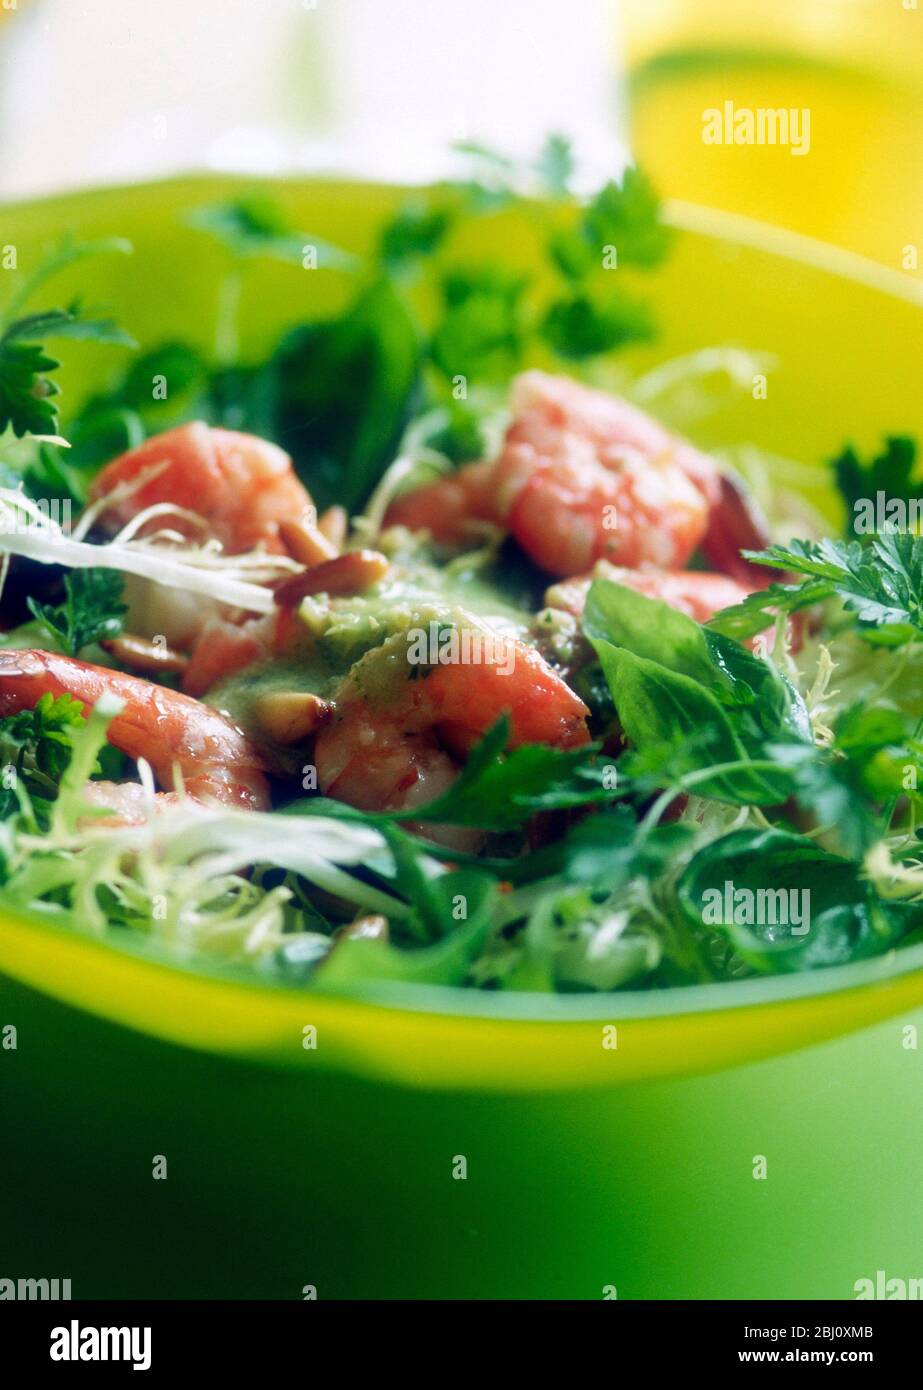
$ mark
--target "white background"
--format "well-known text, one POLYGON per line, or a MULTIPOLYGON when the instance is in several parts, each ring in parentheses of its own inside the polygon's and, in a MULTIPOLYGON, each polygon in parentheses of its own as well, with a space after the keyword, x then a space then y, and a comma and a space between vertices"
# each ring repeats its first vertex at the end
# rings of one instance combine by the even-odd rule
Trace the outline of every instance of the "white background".
POLYGON ((425 178, 445 171, 446 149, 454 138, 483 138, 513 153, 530 153, 552 129, 574 137, 585 165, 610 169, 620 156, 617 78, 613 61, 613 5, 605 0, 89 0, 0 0, 15 9, 0 27, 0 196, 7 199, 82 185, 140 180, 166 172, 210 167, 262 172, 338 168, 398 179, 425 178))

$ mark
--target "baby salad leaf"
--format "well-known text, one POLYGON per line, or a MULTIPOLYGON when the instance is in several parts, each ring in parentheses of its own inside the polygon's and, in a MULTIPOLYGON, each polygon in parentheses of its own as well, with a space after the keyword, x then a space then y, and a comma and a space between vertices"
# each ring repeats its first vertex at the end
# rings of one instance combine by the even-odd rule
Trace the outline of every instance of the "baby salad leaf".
POLYGON ((809 739, 810 731, 802 700, 771 665, 731 641, 711 633, 667 605, 607 580, 596 580, 589 590, 582 623, 606 674, 621 727, 651 775, 663 777, 662 785, 677 786, 692 774, 715 769, 714 775, 695 779, 696 793, 736 804, 771 804, 784 800, 792 789, 790 775, 776 769, 767 749, 771 739, 809 739))
POLYGON ((385 279, 364 290, 343 317, 296 328, 283 339, 270 365, 273 436, 290 454, 319 507, 339 503, 352 512, 359 511, 392 458, 412 410, 419 379, 420 351, 416 328, 402 299, 385 279))
POLYGON ((840 964, 878 954, 923 923, 923 904, 905 904, 880 899, 861 875, 860 865, 826 852, 808 838, 778 830, 739 830, 710 842, 693 857, 678 884, 678 901, 695 931, 727 937, 737 955, 759 973, 787 973, 840 964))
POLYGON ((596 745, 567 750, 539 744, 521 745, 504 755, 509 736, 509 719, 504 715, 471 751, 466 765, 447 793, 430 803, 413 811, 413 822, 463 825, 498 831, 513 829, 538 812, 573 807, 611 799, 612 792, 605 787, 603 769, 596 765, 596 745))
POLYGON ((45 629, 55 647, 70 656, 77 656, 87 646, 115 636, 121 631, 127 607, 122 601, 124 583, 121 573, 101 568, 97 569, 75 569, 64 578, 66 598, 62 605, 41 604, 29 597, 28 606, 33 615, 45 629))
MULTIPOLYGON (((490 876, 477 870, 460 870, 417 882, 414 897, 417 913, 426 920, 431 944, 403 949, 383 940, 346 936, 339 940, 314 977, 324 989, 338 989, 369 981, 405 981, 453 986, 463 983, 470 962, 482 949, 491 925, 491 912, 496 896, 496 884, 490 876)), ((399 852, 408 864, 418 853, 408 838, 392 833, 392 850, 405 842, 399 852)))
POLYGON ((833 743, 827 748, 801 743, 773 745, 771 752, 790 771, 794 782, 794 794, 800 805, 813 814, 818 825, 830 829, 844 853, 858 860, 887 832, 878 806, 900 796, 917 796, 906 787, 908 767, 914 770, 916 783, 923 787, 923 767, 919 747, 908 746, 904 716, 895 708, 856 705, 844 711, 835 722, 833 743))
POLYGON ((743 552, 749 560, 804 576, 795 584, 774 584, 713 617, 708 627, 741 640, 765 628, 774 613, 793 613, 829 598, 839 598, 856 621, 859 634, 871 643, 894 647, 923 639, 923 537, 897 532, 886 532, 874 537, 866 547, 857 542, 826 539, 817 542, 794 540, 787 546, 775 545, 762 552, 743 552))

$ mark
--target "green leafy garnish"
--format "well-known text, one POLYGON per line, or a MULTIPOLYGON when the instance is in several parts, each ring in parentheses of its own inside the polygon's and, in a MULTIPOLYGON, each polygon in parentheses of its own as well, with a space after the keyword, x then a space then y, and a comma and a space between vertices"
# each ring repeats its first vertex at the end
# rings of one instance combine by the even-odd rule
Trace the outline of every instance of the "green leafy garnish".
POLYGON ((48 379, 47 373, 59 366, 59 361, 48 355, 40 345, 21 341, 0 337, 0 429, 11 427, 18 437, 28 434, 54 434, 57 427, 57 411, 51 399, 58 391, 56 384, 48 379))
POLYGON ((663 775, 670 786, 682 775, 701 772, 695 788, 699 794, 738 804, 770 805, 785 799, 791 788, 790 778, 776 766, 768 750, 769 742, 784 738, 802 742, 810 737, 803 701, 773 667, 742 647, 702 627, 665 604, 610 581, 597 580, 589 590, 582 626, 594 647, 608 681, 619 722, 649 776, 663 775))
MULTIPOLYGON (((847 532, 859 530, 860 513, 868 509, 874 513, 879 493, 889 502, 907 503, 918 497, 921 486, 919 478, 915 481, 917 445, 914 439, 904 436, 887 436, 883 451, 865 463, 852 446, 847 446, 832 463, 838 487, 847 509, 847 532)), ((865 534, 879 528, 863 526, 865 534)))
POLYGON ((775 545, 762 552, 743 552, 753 562, 796 573, 803 577, 794 584, 774 584, 747 597, 742 603, 724 610, 709 621, 709 628, 743 641, 770 626, 775 614, 791 614, 835 597, 854 618, 860 635, 871 643, 892 647, 923 639, 923 537, 887 531, 864 546, 855 541, 793 541, 787 546, 775 545))
POLYGON ((36 267, 25 274, 24 278, 3 307, 3 320, 8 323, 21 316, 22 307, 35 296, 37 290, 48 280, 82 260, 104 254, 130 255, 133 249, 130 241, 119 237, 105 237, 83 242, 70 233, 66 233, 59 242, 44 254, 36 267))
POLYGON ((430 352, 434 364, 451 380, 458 377, 501 380, 514 370, 521 357, 526 334, 522 301, 528 282, 526 277, 510 274, 495 266, 476 267, 466 266, 452 271, 444 277, 441 288, 446 308, 431 341, 430 352))
POLYGON ((412 812, 414 822, 464 825, 499 831, 515 828, 538 812, 586 805, 611 799, 611 790, 605 786, 603 769, 598 764, 596 746, 568 750, 537 744, 522 745, 506 753, 510 727, 509 720, 504 715, 472 750, 462 771, 447 793, 412 812))
POLYGON ((425 198, 418 196, 403 203, 394 218, 385 225, 380 236, 379 255, 382 262, 389 270, 400 270, 417 258, 431 256, 441 245, 455 219, 455 213, 447 204, 435 205, 425 198))
POLYGON ((678 899, 695 931, 726 937, 738 957, 759 973, 785 973, 840 964, 882 952, 923 921, 923 904, 892 903, 878 897, 855 862, 831 854, 804 837, 773 829, 738 831, 712 841, 693 857, 679 884, 678 899))
POLYGON ((207 205, 196 209, 188 218, 190 225, 215 237, 239 259, 263 256, 313 268, 353 269, 356 259, 327 241, 296 230, 275 199, 262 192, 256 191, 248 195, 230 202, 207 205))
POLYGON ((415 823, 461 825, 496 831, 516 829, 537 813, 610 802, 615 785, 612 765, 599 758, 596 744, 568 750, 540 744, 525 744, 506 752, 510 730, 510 719, 503 715, 472 749, 462 770, 448 791, 431 802, 413 808, 412 812, 357 812, 320 799, 298 802, 286 808, 286 814, 342 814, 361 817, 378 826, 410 819, 415 823))
POLYGON ((58 394, 58 387, 47 375, 60 365, 58 359, 50 356, 39 340, 51 337, 65 337, 134 346, 132 338, 111 319, 90 320, 81 318, 75 306, 69 310, 53 310, 26 316, 11 323, 0 334, 0 432, 11 426, 16 436, 50 434, 56 433, 58 419, 57 410, 52 398, 58 394))
POLYGON ((390 461, 408 420, 419 378, 419 346, 416 328, 404 304, 386 280, 362 292, 349 311, 338 319, 293 330, 282 342, 271 360, 269 386, 275 439, 290 452, 319 507, 337 503, 357 511, 390 461))
POLYGON ((4 820, 21 809, 19 789, 24 790, 32 802, 32 812, 40 817, 44 806, 55 798, 61 778, 69 765, 77 731, 84 727, 83 704, 67 693, 57 697, 46 692, 33 708, 0 718, 0 763, 3 767, 0 782, 0 819, 4 820))
POLYGON ((575 159, 571 142, 565 137, 559 134, 552 133, 546 140, 535 163, 535 172, 542 186, 552 198, 562 198, 568 193, 570 183, 575 167, 575 159))
POLYGON ((42 346, 48 338, 67 338, 135 346, 133 338, 112 319, 87 316, 78 300, 66 308, 54 308, 28 313, 22 312, 26 303, 49 278, 85 257, 103 253, 130 254, 131 244, 117 237, 82 243, 68 235, 27 275, 0 312, 0 432, 10 427, 16 436, 57 434, 58 414, 54 399, 59 389, 49 374, 61 364, 42 346))
POLYGON ((908 782, 923 784, 923 768, 919 750, 908 743, 904 717, 898 710, 879 706, 853 706, 842 713, 835 722, 833 743, 826 747, 801 743, 774 744, 771 754, 793 775, 793 793, 801 806, 812 813, 818 825, 830 830, 844 853, 859 860, 886 832, 879 808, 893 797, 908 793, 908 782))
POLYGON ((644 302, 623 292, 592 296, 583 291, 572 296, 558 300, 550 306, 542 325, 543 336, 556 353, 564 359, 581 360, 616 350, 633 342, 649 341, 654 335, 654 324, 649 306, 644 302))
POLYGON ((59 605, 42 604, 29 597, 28 604, 30 611, 45 630, 55 647, 70 656, 78 656, 81 651, 92 644, 114 637, 121 631, 127 607, 122 600, 124 583, 122 575, 114 570, 100 569, 76 569, 64 578, 65 602, 59 605))
POLYGON ((659 200, 649 180, 638 168, 630 166, 625 170, 621 183, 609 182, 589 202, 572 226, 554 231, 551 236, 549 246, 552 257, 564 275, 571 280, 582 280, 593 270, 602 267, 613 270, 622 264, 650 268, 660 263, 668 252, 673 236, 661 221, 659 200))

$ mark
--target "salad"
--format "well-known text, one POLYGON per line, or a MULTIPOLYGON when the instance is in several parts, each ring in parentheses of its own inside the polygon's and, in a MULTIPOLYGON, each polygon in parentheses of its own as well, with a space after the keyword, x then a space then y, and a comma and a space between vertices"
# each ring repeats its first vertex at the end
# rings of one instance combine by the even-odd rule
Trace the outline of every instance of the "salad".
POLYGON ((0 308, 0 765, 0 905, 115 941, 141 933, 172 959, 242 963, 265 978, 336 991, 383 979, 494 990, 599 991, 654 989, 816 969, 901 949, 923 937, 919 775, 923 767, 923 566, 913 440, 890 434, 874 459, 830 439, 846 528, 836 528, 773 481, 773 462, 745 448, 749 477, 663 423, 658 409, 678 386, 707 410, 711 392, 750 388, 759 359, 721 347, 632 379, 617 365, 619 348, 657 335, 639 286, 669 252, 670 234, 647 180, 634 168, 589 199, 572 194, 570 147, 555 136, 526 170, 481 147, 466 148, 467 176, 409 198, 362 259, 292 226, 266 194, 197 210, 192 225, 224 246, 228 262, 210 356, 178 339, 137 350, 125 326, 78 303, 46 309, 55 273, 89 255, 130 255, 127 243, 62 241, 0 308), (347 307, 335 317, 296 320, 262 361, 249 359, 236 320, 251 261, 267 256, 343 280, 347 307), (61 425, 50 344, 60 338, 117 343, 127 355, 118 376, 61 425), (458 250, 470 225, 512 204, 538 229, 546 260, 533 277, 458 250))

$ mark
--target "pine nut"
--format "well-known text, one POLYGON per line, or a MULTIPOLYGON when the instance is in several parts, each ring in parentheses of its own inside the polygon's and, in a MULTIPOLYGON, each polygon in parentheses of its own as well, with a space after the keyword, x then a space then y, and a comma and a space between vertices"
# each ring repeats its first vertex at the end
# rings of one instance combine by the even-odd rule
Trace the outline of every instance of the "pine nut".
POLYGON ((183 672, 188 665, 189 659, 185 654, 178 652, 164 644, 158 643, 128 633, 124 633, 117 637, 104 640, 99 644, 121 664, 143 672, 183 672))
POLYGON ((346 509, 338 505, 334 505, 325 510, 318 519, 318 529, 338 550, 342 549, 348 535, 349 518, 346 509))
POLYGON ((332 706, 312 692, 270 692, 259 697, 254 706, 254 713, 262 731, 279 744, 288 745, 299 742, 307 738, 326 722, 332 712, 332 706))
POLYGON ((338 556, 338 548, 310 521, 304 519, 297 522, 285 520, 279 522, 279 536, 293 558, 306 566, 315 566, 338 556))
POLYGON ((309 569, 284 581, 275 592, 275 604, 284 607, 295 607, 308 595, 323 593, 342 596, 357 594, 381 580, 388 571, 389 562, 383 554, 370 550, 358 550, 345 553, 309 569))

